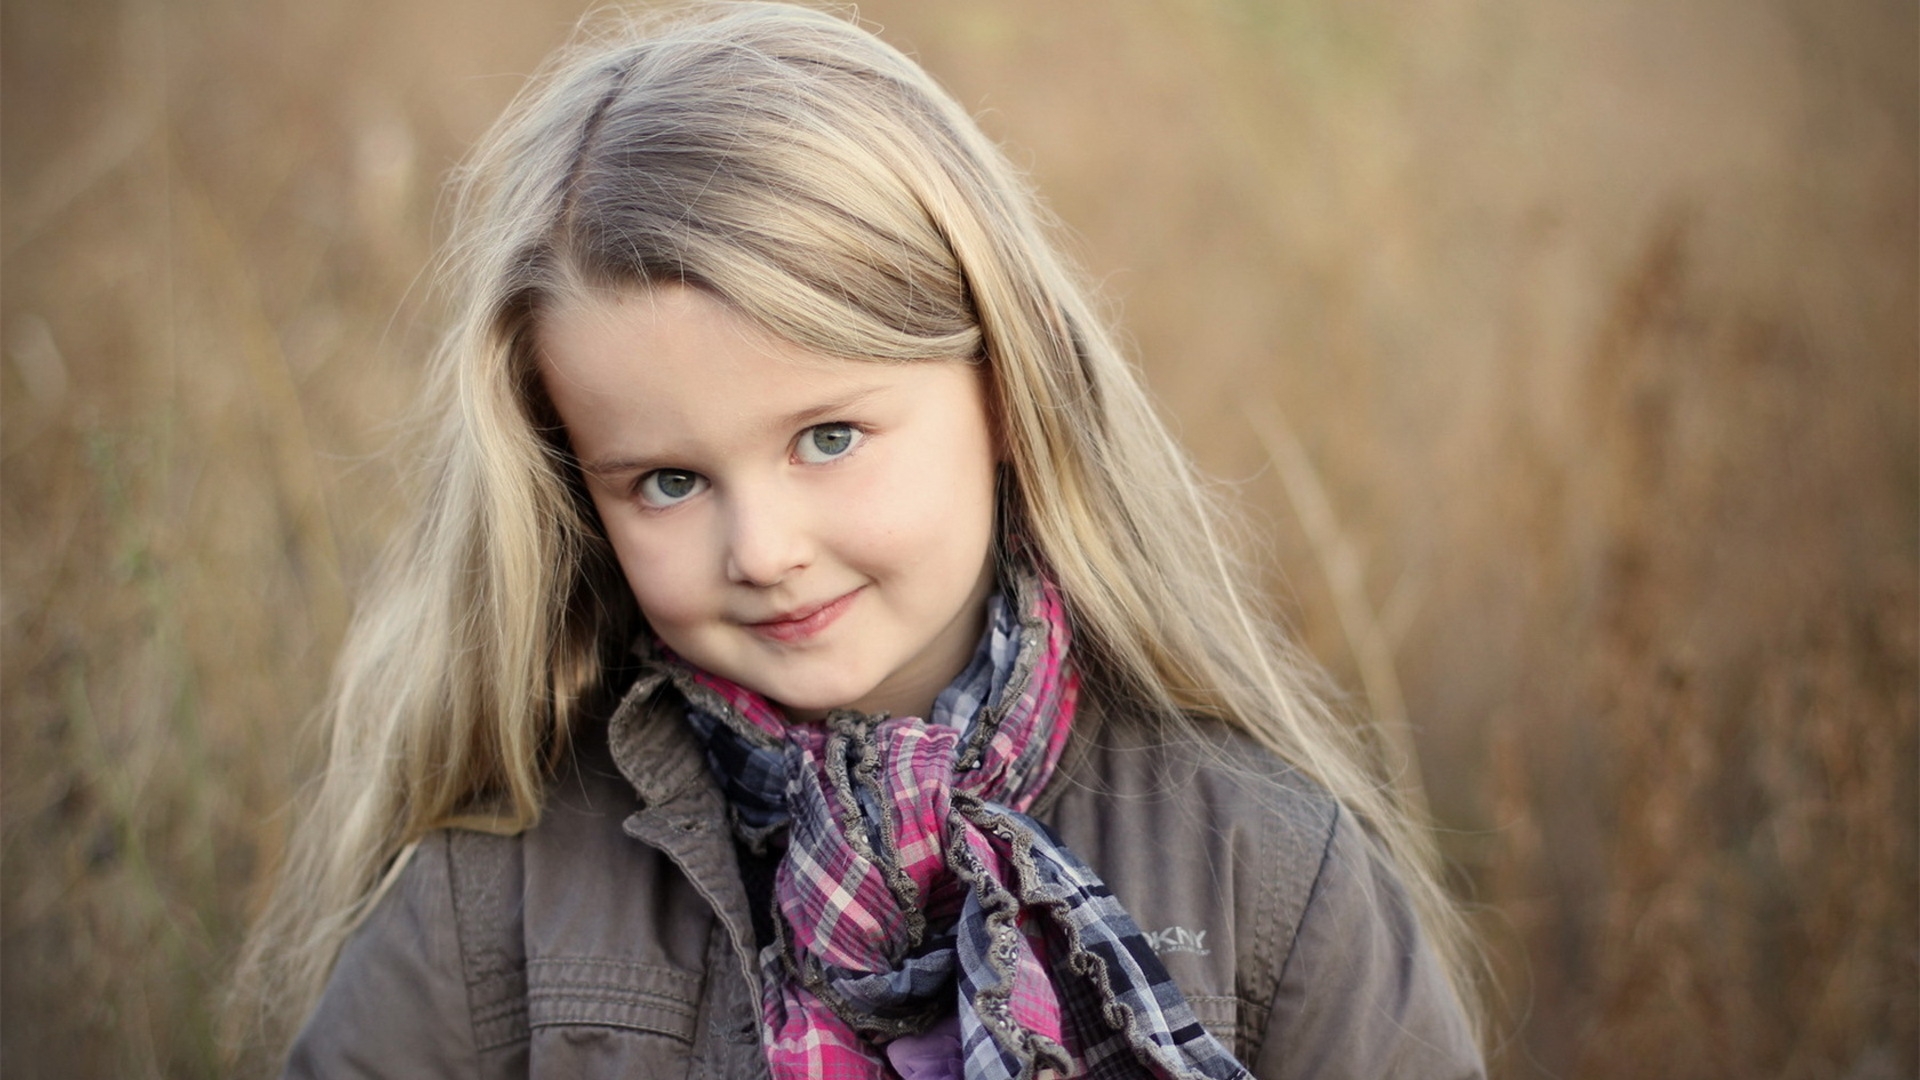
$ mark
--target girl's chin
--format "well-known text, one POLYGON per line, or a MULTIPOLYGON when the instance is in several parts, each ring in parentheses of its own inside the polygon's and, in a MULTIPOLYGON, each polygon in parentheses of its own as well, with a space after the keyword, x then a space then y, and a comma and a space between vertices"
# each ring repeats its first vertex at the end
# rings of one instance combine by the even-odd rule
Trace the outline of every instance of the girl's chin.
POLYGON ((791 722, 807 724, 820 723, 831 712, 842 709, 865 713, 880 711, 876 708, 870 708, 857 697, 849 700, 835 698, 819 699, 803 698, 800 705, 777 698, 770 698, 791 722), (825 700, 839 702, 834 704, 822 704, 812 703, 825 700))
POLYGON ((817 725, 824 721, 825 717, 832 709, 801 709, 790 706, 780 705, 780 710, 790 724, 805 725, 817 725))
POLYGON ((890 715, 904 715, 901 709, 888 707, 886 703, 878 701, 869 693, 857 693, 796 695, 791 698, 784 698, 776 694, 766 695, 791 722, 810 724, 819 723, 831 712, 844 709, 866 714, 885 711, 890 715))

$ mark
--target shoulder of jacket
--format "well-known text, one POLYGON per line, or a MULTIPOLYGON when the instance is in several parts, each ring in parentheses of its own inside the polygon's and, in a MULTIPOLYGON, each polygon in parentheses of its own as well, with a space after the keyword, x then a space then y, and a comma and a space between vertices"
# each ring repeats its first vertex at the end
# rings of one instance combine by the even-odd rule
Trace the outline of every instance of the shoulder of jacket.
POLYGON ((412 860, 423 867, 436 863, 435 876, 444 875, 452 910, 454 935, 460 955, 460 973, 466 987, 476 1050, 483 1053, 528 1037, 525 961, 521 921, 522 857, 524 834, 504 834, 449 827, 424 837, 413 853, 412 860))
POLYGON ((1117 811, 1140 799, 1178 793, 1192 805, 1230 822, 1279 828, 1293 840, 1275 853, 1297 867, 1304 858, 1316 866, 1332 837, 1342 806, 1321 784, 1253 739, 1250 735, 1219 720, 1200 715, 1160 721, 1119 709, 1096 707, 1087 725, 1076 726, 1055 781, 1034 808, 1042 816, 1058 799, 1089 795, 1110 797, 1117 811))
POLYGON ((404 850, 369 903, 365 915, 344 943, 318 1001, 289 1050, 284 1076, 294 1078, 346 1075, 443 1075, 472 1072, 483 1054, 521 1039, 527 1031, 523 964, 516 954, 519 938, 512 914, 517 884, 511 864, 519 849, 518 839, 450 828, 431 832, 404 850))
POLYGON ((527 961, 525 938, 525 870, 529 849, 575 847, 583 804, 614 805, 623 788, 605 760, 604 736, 575 740, 576 751, 549 784, 540 819, 518 833, 459 827, 446 827, 420 840, 411 860, 429 865, 434 877, 443 877, 450 898, 461 969, 471 1009, 477 1049, 483 1052, 524 1039, 528 1036, 527 961))

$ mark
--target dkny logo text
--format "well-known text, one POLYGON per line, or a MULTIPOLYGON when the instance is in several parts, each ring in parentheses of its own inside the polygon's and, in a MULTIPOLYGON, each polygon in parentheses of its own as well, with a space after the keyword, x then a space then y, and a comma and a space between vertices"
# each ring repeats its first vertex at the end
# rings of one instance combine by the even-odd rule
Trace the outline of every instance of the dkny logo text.
POLYGON ((1194 931, 1177 925, 1158 931, 1143 931, 1146 941, 1156 954, 1179 953, 1191 953, 1204 956, 1211 953, 1204 943, 1207 930, 1194 931))

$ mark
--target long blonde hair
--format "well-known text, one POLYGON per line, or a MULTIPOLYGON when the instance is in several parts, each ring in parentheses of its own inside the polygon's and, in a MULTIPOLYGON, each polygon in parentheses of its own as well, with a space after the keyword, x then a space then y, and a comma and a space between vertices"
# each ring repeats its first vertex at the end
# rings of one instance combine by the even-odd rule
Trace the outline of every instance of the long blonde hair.
POLYGON ((456 304, 431 391, 443 406, 417 525, 394 552, 352 627, 329 704, 330 756, 313 804, 304 810, 280 888, 248 947, 241 985, 277 1040, 310 1009, 340 946, 409 842, 452 823, 515 831, 535 822, 554 763, 640 621, 539 389, 534 342, 541 318, 573 290, 677 281, 707 289, 772 333, 820 353, 866 360, 958 359, 982 364, 1009 459, 1008 524, 1055 575, 1075 622, 1077 661, 1092 688, 1174 722, 1209 715, 1240 728, 1325 786, 1355 812, 1401 868, 1422 920, 1471 1011, 1476 1000, 1461 921, 1442 888, 1424 829, 1369 770, 1363 746, 1312 689, 1312 668, 1247 598, 1255 592, 1222 533, 1225 517, 1160 419, 1081 281, 1060 259, 1033 194, 965 112, 907 57, 838 16, 779 4, 723 3, 623 23, 563 51, 498 123, 458 179, 457 232, 441 271, 456 304))

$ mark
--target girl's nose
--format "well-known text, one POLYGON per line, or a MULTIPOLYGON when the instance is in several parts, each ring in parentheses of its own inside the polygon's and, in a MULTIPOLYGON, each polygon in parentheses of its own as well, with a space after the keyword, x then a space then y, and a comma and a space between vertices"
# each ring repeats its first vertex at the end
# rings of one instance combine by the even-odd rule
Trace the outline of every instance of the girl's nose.
POLYGON ((811 562, 813 547, 797 509, 775 492, 759 492, 747 498, 732 500, 725 558, 727 577, 731 582, 759 587, 769 587, 780 583, 811 562))

